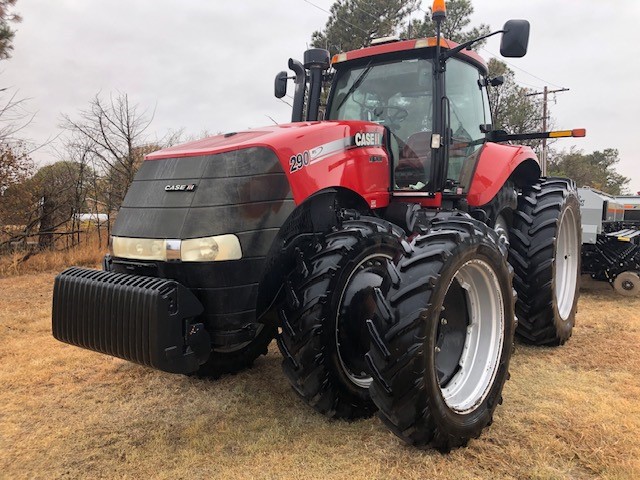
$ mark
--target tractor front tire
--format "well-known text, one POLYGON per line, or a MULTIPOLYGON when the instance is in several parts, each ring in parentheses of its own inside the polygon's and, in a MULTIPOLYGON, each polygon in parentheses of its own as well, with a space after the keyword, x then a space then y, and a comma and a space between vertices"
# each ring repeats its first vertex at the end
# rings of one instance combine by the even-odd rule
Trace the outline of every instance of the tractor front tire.
POLYGON ((514 284, 518 297, 516 312, 519 322, 516 333, 523 342, 534 345, 555 346, 562 345, 570 338, 575 322, 579 292, 581 253, 581 232, 580 205, 576 186, 572 180, 561 178, 546 178, 524 189, 518 200, 518 208, 514 213, 510 237, 509 260, 515 271, 514 284))
POLYGON ((368 417, 376 411, 368 393, 371 377, 367 371, 364 356, 369 348, 365 321, 372 316, 376 304, 374 288, 380 286, 388 270, 387 264, 401 249, 402 230, 380 219, 363 216, 356 220, 343 221, 341 225, 328 234, 320 236, 308 246, 298 251, 297 266, 286 278, 284 286, 286 297, 280 310, 281 328, 278 344, 283 356, 283 369, 294 390, 314 409, 329 417, 344 419, 368 417))
POLYGON ((515 327, 514 306, 515 298, 511 282, 512 272, 497 234, 485 224, 466 216, 435 223, 428 232, 415 238, 394 267, 394 272, 382 286, 378 297, 377 312, 368 323, 371 339, 371 348, 366 357, 374 380, 370 392, 383 422, 399 437, 408 443, 421 448, 434 447, 444 452, 467 444, 469 439, 478 437, 483 429, 491 423, 494 411, 502 401, 502 389, 507 379, 515 327))
POLYGON ((201 365, 196 374, 198 376, 216 379, 225 374, 234 374, 251 367, 256 359, 262 355, 266 355, 268 351, 268 346, 275 336, 276 332, 276 327, 269 325, 264 325, 254 339, 249 343, 237 349, 226 351, 213 350, 205 363, 201 365))

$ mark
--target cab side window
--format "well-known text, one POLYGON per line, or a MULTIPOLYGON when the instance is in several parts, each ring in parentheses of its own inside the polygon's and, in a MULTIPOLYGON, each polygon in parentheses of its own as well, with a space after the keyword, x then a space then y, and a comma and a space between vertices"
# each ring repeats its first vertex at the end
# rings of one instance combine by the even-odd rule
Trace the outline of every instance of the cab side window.
POLYGON ((476 154, 482 145, 486 135, 481 130, 482 126, 491 123, 490 116, 485 104, 485 93, 480 83, 481 76, 477 68, 458 59, 451 59, 447 66, 445 85, 450 108, 449 125, 451 136, 449 148, 449 159, 448 178, 455 181, 464 186, 465 180, 469 176, 467 170, 472 169, 476 154))

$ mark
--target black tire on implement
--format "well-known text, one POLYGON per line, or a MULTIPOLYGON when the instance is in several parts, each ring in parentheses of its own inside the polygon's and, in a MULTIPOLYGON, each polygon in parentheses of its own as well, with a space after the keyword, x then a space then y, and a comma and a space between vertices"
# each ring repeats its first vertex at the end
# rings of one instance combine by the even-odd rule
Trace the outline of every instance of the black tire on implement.
POLYGON ((269 344, 275 336, 276 332, 276 327, 269 325, 264 325, 255 338, 248 344, 236 350, 230 351, 212 351, 208 360, 197 370, 196 375, 202 377, 208 377, 216 379, 225 374, 235 374, 252 366, 254 362, 259 356, 267 354, 269 344))
POLYGON ((428 233, 418 236, 405 249, 409 252, 389 267, 391 271, 378 296, 377 312, 368 323, 372 346, 366 356, 374 381, 370 388, 370 393, 379 410, 380 419, 401 439, 418 447, 434 447, 444 452, 466 444, 469 439, 478 437, 483 429, 491 423, 494 410, 502 402, 501 392, 507 379, 515 326, 514 308, 515 294, 511 284, 512 272, 497 234, 484 223, 462 216, 435 223, 428 233))
POLYGON ((367 389, 372 380, 367 372, 364 357, 369 348, 365 320, 371 317, 375 308, 374 288, 380 285, 388 270, 386 264, 400 251, 402 234, 399 229, 380 219, 364 216, 357 220, 343 221, 340 227, 319 238, 306 248, 298 252, 297 266, 284 283, 286 298, 280 312, 282 330, 277 342, 283 355, 283 369, 295 391, 314 409, 330 417, 345 419, 368 417, 376 411, 367 389))
POLYGON ((515 271, 514 284, 518 297, 516 312, 519 322, 516 333, 525 343, 550 346, 562 345, 570 338, 575 322, 579 292, 581 235, 580 208, 576 186, 572 180, 561 178, 546 178, 523 190, 518 200, 518 208, 514 213, 512 228, 510 232, 510 245, 509 260, 515 271))

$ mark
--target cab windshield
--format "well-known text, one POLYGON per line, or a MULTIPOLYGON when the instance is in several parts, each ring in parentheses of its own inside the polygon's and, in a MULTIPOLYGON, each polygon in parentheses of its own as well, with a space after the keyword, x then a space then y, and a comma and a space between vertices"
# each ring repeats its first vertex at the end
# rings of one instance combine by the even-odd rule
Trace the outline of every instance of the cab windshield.
POLYGON ((388 128, 391 134, 390 141, 394 163, 396 189, 422 190, 426 189, 431 169, 431 140, 433 105, 433 72, 432 61, 425 59, 407 59, 383 63, 367 64, 349 69, 341 69, 337 72, 338 77, 333 87, 332 101, 329 107, 327 118, 331 120, 364 120, 380 124, 388 128))

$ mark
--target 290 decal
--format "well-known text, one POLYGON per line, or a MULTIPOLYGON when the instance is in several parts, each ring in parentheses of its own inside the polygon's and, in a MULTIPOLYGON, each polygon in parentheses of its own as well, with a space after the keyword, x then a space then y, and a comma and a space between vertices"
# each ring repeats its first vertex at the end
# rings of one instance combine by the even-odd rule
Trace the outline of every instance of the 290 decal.
MULTIPOLYGON (((382 147, 384 138, 383 133, 377 132, 358 132, 353 136, 335 140, 291 156, 289 160, 290 166, 290 173, 296 172, 311 164, 319 161, 328 157, 342 153, 353 148, 368 147, 382 147)), ((371 156, 370 162, 379 162, 383 161, 383 157, 379 156, 371 156)))
POLYGON ((310 156, 309 151, 304 151, 304 152, 290 157, 290 173, 296 172, 309 164, 310 160, 310 156))

